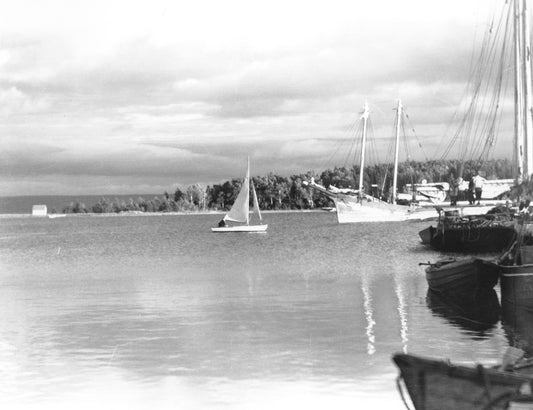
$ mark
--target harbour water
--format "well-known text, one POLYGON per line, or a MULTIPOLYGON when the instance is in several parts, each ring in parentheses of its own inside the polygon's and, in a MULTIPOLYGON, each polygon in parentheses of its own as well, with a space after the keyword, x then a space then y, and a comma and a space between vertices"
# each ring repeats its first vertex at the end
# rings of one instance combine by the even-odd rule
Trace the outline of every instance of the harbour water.
POLYGON ((209 231, 221 216, 215 215, 68 216, 64 218, 8 217, 0 219, 0 394, 2 408, 201 409, 265 409, 322 408, 349 409, 370 407, 394 409, 405 408, 396 387, 397 370, 391 361, 391 353, 402 351, 420 355, 448 358, 457 363, 497 364, 510 342, 509 331, 498 312, 473 319, 429 301, 422 262, 434 261, 443 254, 423 248, 417 234, 428 222, 337 225, 334 213, 267 213, 268 234, 215 234, 209 231))

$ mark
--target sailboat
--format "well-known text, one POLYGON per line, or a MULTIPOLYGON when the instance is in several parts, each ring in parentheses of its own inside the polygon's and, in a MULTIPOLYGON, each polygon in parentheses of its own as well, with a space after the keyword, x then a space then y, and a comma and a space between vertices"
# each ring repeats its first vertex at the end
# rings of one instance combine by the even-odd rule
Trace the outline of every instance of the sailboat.
POLYGON ((250 178, 250 164, 248 158, 247 163, 247 171, 240 191, 233 205, 228 213, 224 217, 221 224, 217 227, 213 227, 210 229, 214 232, 228 233, 229 232, 266 232, 268 225, 266 224, 262 224, 262 216, 259 207, 257 196, 253 182, 250 178), (260 223, 255 225, 250 225, 250 211, 249 207, 250 195, 250 191, 252 192, 253 204, 253 212, 257 213, 260 223), (230 226, 226 225, 226 221, 229 221, 241 223, 241 225, 236 225, 230 226))
POLYGON ((306 184, 332 199, 336 207, 338 223, 375 222, 384 222, 414 220, 420 220, 437 217, 439 213, 433 208, 424 208, 414 205, 401 205, 396 203, 397 195, 399 144, 403 106, 401 100, 398 100, 397 109, 395 147, 392 193, 391 202, 387 202, 364 192, 363 175, 365 163, 365 147, 367 136, 367 127, 369 116, 368 104, 364 103, 363 112, 361 118, 363 124, 359 182, 359 190, 353 190, 339 189, 332 186, 327 188, 315 182, 313 178, 306 184))

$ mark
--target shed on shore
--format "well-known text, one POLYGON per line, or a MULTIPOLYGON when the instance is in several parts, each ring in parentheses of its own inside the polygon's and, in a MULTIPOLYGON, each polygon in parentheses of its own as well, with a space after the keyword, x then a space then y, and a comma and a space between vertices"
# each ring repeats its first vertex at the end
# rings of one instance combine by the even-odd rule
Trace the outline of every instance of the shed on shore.
POLYGON ((46 216, 47 214, 47 206, 45 205, 33 205, 32 212, 32 216, 46 216))

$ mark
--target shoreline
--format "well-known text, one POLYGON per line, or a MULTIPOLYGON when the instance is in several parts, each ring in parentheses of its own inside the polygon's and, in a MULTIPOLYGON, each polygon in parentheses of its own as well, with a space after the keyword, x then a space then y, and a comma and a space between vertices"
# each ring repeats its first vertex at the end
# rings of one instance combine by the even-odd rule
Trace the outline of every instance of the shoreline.
MULTIPOLYGON (((215 211, 190 211, 168 212, 142 212, 138 211, 114 213, 70 213, 66 214, 62 213, 42 215, 22 214, 0 214, 0 219, 17 218, 35 218, 58 219, 65 217, 81 217, 85 216, 90 217, 117 217, 140 216, 184 216, 207 215, 223 215, 227 213, 227 211, 215 211)), ((310 213, 319 212, 330 213, 330 211, 319 209, 311 209, 307 210, 267 210, 261 211, 262 214, 277 213, 310 213)))

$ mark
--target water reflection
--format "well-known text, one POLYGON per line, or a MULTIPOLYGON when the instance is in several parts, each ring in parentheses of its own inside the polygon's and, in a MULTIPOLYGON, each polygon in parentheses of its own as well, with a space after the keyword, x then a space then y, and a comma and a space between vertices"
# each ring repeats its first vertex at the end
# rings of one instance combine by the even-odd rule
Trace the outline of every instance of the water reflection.
POLYGON ((366 334, 368 342, 367 343, 367 354, 370 355, 374 354, 376 350, 375 346, 375 342, 374 327, 376 323, 373 317, 372 297, 371 290, 368 277, 365 275, 362 279, 362 286, 364 310, 366 322, 366 334))
POLYGON ((450 294, 445 294, 433 291, 428 289, 426 301, 427 305, 435 316, 439 316, 448 320, 451 324, 460 328, 470 333, 475 337, 486 337, 486 332, 493 329, 499 320, 500 316, 500 305, 497 294, 493 289, 476 295, 471 297, 460 297, 450 294))
POLYGON ((395 287, 395 291, 398 301, 398 312, 400 320, 400 333, 402 344, 402 349, 404 353, 407 353, 408 337, 408 319, 406 310, 405 291, 404 287, 398 275, 395 275, 394 278, 395 287))
POLYGON ((529 358, 533 357, 533 309, 517 304, 510 303, 502 299, 502 325, 510 345, 514 347, 522 349, 525 353, 525 356, 529 358))

